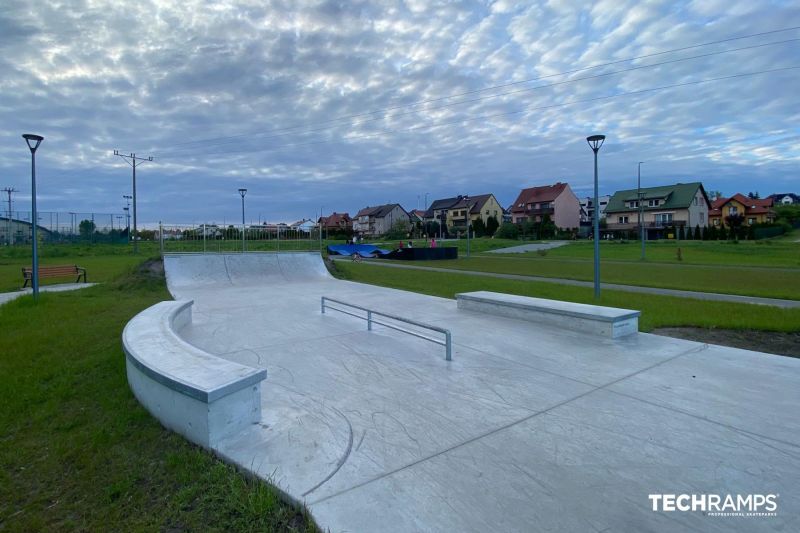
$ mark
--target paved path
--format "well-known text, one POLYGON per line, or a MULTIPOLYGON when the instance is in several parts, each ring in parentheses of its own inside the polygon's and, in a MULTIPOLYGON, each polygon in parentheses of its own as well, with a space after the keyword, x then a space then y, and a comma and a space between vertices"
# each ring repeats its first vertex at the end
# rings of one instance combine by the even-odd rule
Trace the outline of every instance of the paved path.
MULTIPOLYGON (((75 290, 93 286, 97 283, 68 283, 66 284, 60 284, 44 286, 40 286, 40 292, 61 292, 75 290)), ((32 288, 25 288, 14 292, 0 293, 0 305, 1 305, 19 297, 32 293, 32 288)))
POLYGON ((532 243, 527 244, 491 250, 489 250, 485 253, 499 254, 518 253, 523 253, 541 250, 546 250, 563 246, 570 243, 568 241, 552 241, 548 242, 532 243))
MULTIPOLYGON (((602 283, 601 288, 629 292, 644 293, 707 300, 724 301, 748 304, 767 305, 786 308, 800 308, 800 300, 789 300, 727 294, 669 289, 607 283, 602 283)), ((462 274, 525 281, 531 281, 562 284, 583 287, 593 287, 593 282, 551 277, 510 274, 496 273, 435 267, 416 266, 394 262, 389 262, 366 260, 365 263, 385 267, 438 272, 462 274)), ((345 259, 333 258, 340 261, 345 259)))

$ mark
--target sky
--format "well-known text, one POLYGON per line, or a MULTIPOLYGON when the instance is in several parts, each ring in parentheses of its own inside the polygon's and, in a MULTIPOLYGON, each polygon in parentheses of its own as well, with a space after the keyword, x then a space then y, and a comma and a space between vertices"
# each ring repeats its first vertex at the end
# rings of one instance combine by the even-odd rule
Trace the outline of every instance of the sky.
POLYGON ((113 151, 153 158, 136 169, 139 222, 191 223, 241 220, 240 188, 246 188, 246 221, 291 221, 333 211, 354 213, 365 206, 397 202, 410 210, 450 195, 492 193, 508 207, 521 188, 566 181, 579 197, 593 194, 593 155, 585 140, 591 134, 608 136, 599 153, 600 194, 635 187, 640 160, 643 186, 695 181, 724 194, 800 192, 800 105, 800 7, 796 1, 731 0, 663 1, 622 0, 523 2, 501 1, 203 1, 4 0, 0 16, 0 188, 15 187, 14 210, 28 210, 30 203, 30 154, 20 134, 33 133, 46 137, 36 154, 38 210, 122 213, 123 196, 131 192, 131 167, 113 151))

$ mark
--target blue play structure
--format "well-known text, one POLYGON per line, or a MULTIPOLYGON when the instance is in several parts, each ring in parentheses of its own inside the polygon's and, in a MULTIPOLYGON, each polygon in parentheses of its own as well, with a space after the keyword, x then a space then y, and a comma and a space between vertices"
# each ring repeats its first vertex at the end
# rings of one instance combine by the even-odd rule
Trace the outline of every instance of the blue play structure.
POLYGON ((370 244, 353 244, 349 245, 329 245, 327 248, 329 254, 336 254, 350 256, 357 254, 363 257, 374 257, 387 255, 392 252, 388 250, 382 249, 370 244))

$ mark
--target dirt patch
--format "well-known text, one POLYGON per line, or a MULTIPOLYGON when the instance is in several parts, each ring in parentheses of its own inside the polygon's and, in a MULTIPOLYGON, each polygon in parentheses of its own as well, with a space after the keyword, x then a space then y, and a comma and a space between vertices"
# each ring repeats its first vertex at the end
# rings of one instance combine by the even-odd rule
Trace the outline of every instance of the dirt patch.
POLYGON ((162 277, 164 274, 164 265, 162 259, 152 259, 144 262, 140 267, 140 273, 146 274, 153 277, 162 277))
POLYGON ((695 341, 732 347, 758 351, 774 354, 800 358, 800 332, 773 332, 750 330, 739 330, 686 327, 655 328, 651 333, 695 341))

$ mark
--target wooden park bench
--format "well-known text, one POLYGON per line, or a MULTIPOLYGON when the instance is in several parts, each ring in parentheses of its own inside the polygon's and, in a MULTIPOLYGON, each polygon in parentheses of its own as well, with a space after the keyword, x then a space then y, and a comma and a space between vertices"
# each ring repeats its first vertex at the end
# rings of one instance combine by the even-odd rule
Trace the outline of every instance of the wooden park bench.
MULTIPOLYGON (((85 268, 80 267, 76 265, 63 265, 59 266, 39 266, 39 278, 64 277, 69 277, 76 276, 76 284, 83 276, 83 282, 86 283, 87 281, 85 268)), ((32 267, 23 267, 22 272, 24 281, 23 288, 25 288, 32 279, 33 275, 33 271, 32 267)))

